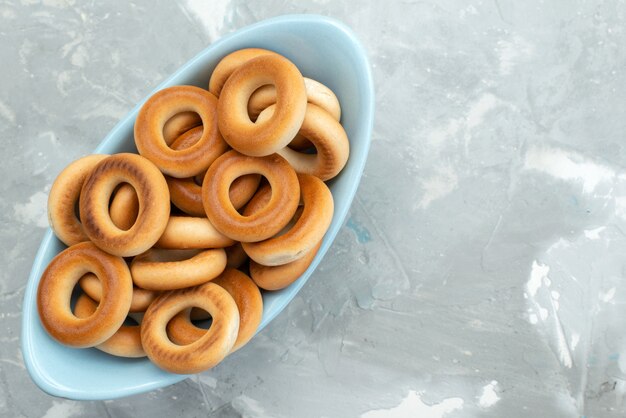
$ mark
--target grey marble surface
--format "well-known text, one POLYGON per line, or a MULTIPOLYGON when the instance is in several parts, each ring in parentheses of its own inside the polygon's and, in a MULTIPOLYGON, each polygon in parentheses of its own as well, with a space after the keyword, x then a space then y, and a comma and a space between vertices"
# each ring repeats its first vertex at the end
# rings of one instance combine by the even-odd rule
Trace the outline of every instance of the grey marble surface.
POLYGON ((0 417, 149 416, 280 417, 620 417, 626 415, 626 343, 624 321, 626 307, 626 4, 622 1, 584 2, 564 1, 350 1, 222 0, 81 2, 72 0, 1 0, 0 5, 0 144, 1 155, 0 246, 0 417), (318 271, 287 309, 246 347, 212 370, 165 389, 114 401, 78 402, 49 397, 33 384, 24 368, 19 339, 23 290, 34 255, 46 226, 46 195, 55 176, 68 162, 90 152, 128 110, 169 74, 220 35, 264 18, 293 12, 325 14, 343 20, 355 30, 370 54, 376 86, 377 114, 370 158, 348 221, 318 271))

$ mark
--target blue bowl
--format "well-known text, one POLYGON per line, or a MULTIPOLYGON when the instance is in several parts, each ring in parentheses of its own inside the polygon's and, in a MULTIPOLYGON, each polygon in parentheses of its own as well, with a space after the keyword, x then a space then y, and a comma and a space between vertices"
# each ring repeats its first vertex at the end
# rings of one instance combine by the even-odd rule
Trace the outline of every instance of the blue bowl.
MULTIPOLYGON (((322 82, 336 93, 342 106, 342 122, 350 141, 350 159, 340 175, 329 183, 335 202, 334 217, 317 255, 307 271, 290 286, 280 291, 263 293, 264 310, 259 332, 281 312, 303 286, 327 252, 343 223, 358 186, 368 154, 374 114, 374 90, 368 60, 364 49, 351 30, 340 22, 326 17, 311 15, 289 15, 263 21, 244 28, 217 41, 188 62, 154 90, 156 91, 175 85, 194 85, 206 88, 212 70, 221 58, 231 52, 245 47, 258 47, 274 50, 292 60, 304 75, 322 82)), ((48 229, 35 258, 26 290, 23 307, 22 348, 26 366, 32 378, 41 389, 54 396, 83 400, 98 400, 116 398, 144 392, 179 382, 189 376, 171 374, 160 369, 146 359, 124 359, 111 356, 94 349, 73 349, 57 343, 43 329, 38 316, 36 304, 36 291, 42 273, 52 258, 66 247, 48 229)), ((94 153, 136 152, 133 137, 133 125, 142 101, 111 131, 94 153)))

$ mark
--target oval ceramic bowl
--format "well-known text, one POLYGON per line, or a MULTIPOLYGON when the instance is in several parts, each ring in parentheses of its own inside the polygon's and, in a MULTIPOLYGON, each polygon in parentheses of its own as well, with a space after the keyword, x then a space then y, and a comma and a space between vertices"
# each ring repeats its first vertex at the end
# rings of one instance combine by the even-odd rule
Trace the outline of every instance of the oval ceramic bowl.
MULTIPOLYGON (((278 315, 302 287, 320 262, 343 224, 359 183, 369 149, 374 110, 373 85, 366 53, 352 31, 340 22, 325 17, 310 15, 291 15, 271 19, 246 27, 219 40, 200 53, 155 89, 155 91, 174 85, 194 85, 206 88, 211 72, 221 57, 235 50, 248 47, 257 47, 271 49, 286 56, 296 64, 304 75, 324 83, 336 93, 342 106, 342 123, 350 140, 350 159, 339 176, 329 183, 335 202, 335 214, 318 254, 306 272, 289 287, 280 291, 264 293, 264 312, 259 331, 278 315)), ((42 273, 52 258, 66 247, 48 230, 37 253, 29 278, 23 305, 22 350, 28 371, 38 386, 49 394, 72 399, 93 400, 109 399, 140 393, 175 383, 188 377, 168 373, 155 366, 147 359, 124 359, 111 356, 94 349, 72 349, 57 343, 42 328, 36 308, 36 291, 42 273)), ((133 125, 138 111, 143 103, 139 103, 109 134, 94 153, 136 152, 133 139, 133 125)))

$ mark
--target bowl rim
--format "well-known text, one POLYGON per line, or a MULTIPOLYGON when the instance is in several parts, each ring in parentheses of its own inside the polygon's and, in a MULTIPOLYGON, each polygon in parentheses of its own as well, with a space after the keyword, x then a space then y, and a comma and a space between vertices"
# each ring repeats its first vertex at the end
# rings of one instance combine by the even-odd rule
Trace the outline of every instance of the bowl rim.
MULTIPOLYGON (((121 129, 133 119, 146 100, 156 92, 166 87, 169 81, 189 71, 209 50, 218 48, 232 39, 274 24, 307 23, 328 25, 342 32, 357 52, 358 68, 362 69, 364 78, 369 87, 363 94, 363 100, 368 116, 368 122, 364 127, 364 153, 365 157, 356 161, 356 176, 354 180, 356 187, 351 188, 345 197, 349 203, 341 213, 335 213, 333 217, 339 219, 338 225, 332 233, 328 231, 324 240, 332 242, 343 225, 361 180, 370 147, 374 120, 374 86, 367 52, 351 28, 338 19, 316 14, 289 14, 265 19, 233 31, 224 35, 204 48, 161 82, 121 118, 98 145, 92 153, 102 153, 110 143, 117 141, 121 129)), ((111 389, 88 393, 61 385, 56 381, 50 379, 48 373, 43 373, 38 360, 33 357, 33 333, 27 331, 34 320, 28 301, 36 300, 35 296, 40 277, 44 269, 43 263, 47 250, 55 236, 48 226, 34 258, 27 282, 23 299, 20 346, 25 365, 31 378, 41 390, 52 396, 76 400, 100 400, 120 398, 145 392, 179 382, 191 375, 172 375, 172 379, 164 386, 160 381, 135 386, 131 388, 111 389)), ((279 308, 271 318, 264 318, 256 333, 261 330, 279 314, 300 290, 308 279, 298 284, 291 297, 285 297, 283 303, 278 304, 279 308)), ((315 269, 323 256, 313 268, 315 269)))

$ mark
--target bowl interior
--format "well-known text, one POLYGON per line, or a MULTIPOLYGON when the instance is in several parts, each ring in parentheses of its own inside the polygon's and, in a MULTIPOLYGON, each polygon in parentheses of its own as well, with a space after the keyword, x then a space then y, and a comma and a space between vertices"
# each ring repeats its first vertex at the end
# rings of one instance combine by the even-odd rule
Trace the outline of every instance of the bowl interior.
MULTIPOLYGON (((350 30, 339 22, 321 16, 305 15, 292 15, 267 20, 245 28, 225 37, 207 48, 181 68, 158 87, 155 91, 174 85, 188 84, 206 88, 211 72, 221 57, 235 50, 248 47, 257 47, 271 49, 286 56, 298 66, 304 75, 324 83, 336 93, 342 106, 342 123, 349 137, 351 146, 349 161, 340 175, 329 183, 335 202, 335 212, 331 226, 314 261, 305 273, 289 287, 280 291, 264 293, 264 313, 259 332, 280 312, 301 288, 324 256, 342 224, 358 186, 368 152, 373 118, 373 87, 368 62, 364 50, 350 30)), ((42 328, 36 309, 36 291, 41 274, 51 259, 66 247, 48 229, 34 262, 25 294, 23 310, 22 347, 25 363, 34 381, 45 391, 53 395, 75 399, 109 399, 147 391, 183 380, 187 376, 171 374, 161 370, 146 359, 124 359, 111 356, 94 349, 72 349, 57 343, 42 328)), ((133 139, 133 126, 136 115, 142 103, 139 103, 109 134, 94 152, 101 153, 136 152, 133 139)))

